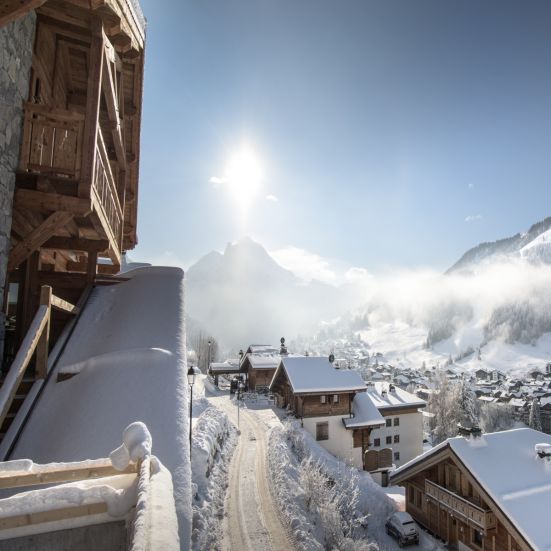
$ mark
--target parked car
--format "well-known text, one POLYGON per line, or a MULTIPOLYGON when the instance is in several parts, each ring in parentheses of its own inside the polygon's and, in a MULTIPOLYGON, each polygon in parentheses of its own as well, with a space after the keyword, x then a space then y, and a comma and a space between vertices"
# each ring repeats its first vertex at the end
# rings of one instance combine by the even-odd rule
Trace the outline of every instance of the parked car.
POLYGON ((416 524, 410 514, 406 512, 396 512, 389 517, 385 525, 387 534, 388 534, 396 538, 400 547, 407 544, 419 544, 419 532, 416 524))

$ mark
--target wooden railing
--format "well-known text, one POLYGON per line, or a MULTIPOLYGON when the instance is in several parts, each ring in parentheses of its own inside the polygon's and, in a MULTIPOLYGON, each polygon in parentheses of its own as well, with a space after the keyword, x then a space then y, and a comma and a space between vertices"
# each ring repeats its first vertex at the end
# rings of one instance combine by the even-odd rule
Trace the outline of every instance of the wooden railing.
POLYGON ((16 355, 0 389, 0 427, 4 422, 10 409, 18 388, 32 357, 36 351, 35 374, 37 379, 44 379, 47 374, 50 322, 52 308, 64 311, 71 314, 77 314, 79 308, 53 295, 51 286, 43 286, 41 289, 40 304, 27 333, 16 355))
POLYGON ((82 137, 84 122, 84 114, 58 109, 51 109, 45 106, 30 103, 26 103, 24 107, 25 111, 25 120, 20 165, 20 170, 50 174, 57 174, 76 179, 80 178, 82 137))
POLYGON ((122 239, 122 230, 123 214, 116 187, 101 129, 99 129, 96 147, 95 164, 92 185, 92 190, 96 197, 97 203, 108 227, 112 234, 112 238, 120 250, 122 239))
POLYGON ((427 497, 436 501, 441 505, 453 511, 454 515, 462 517, 467 521, 473 523, 485 531, 496 527, 496 521, 494 513, 488 509, 484 509, 453 492, 429 480, 425 480, 425 490, 427 497))

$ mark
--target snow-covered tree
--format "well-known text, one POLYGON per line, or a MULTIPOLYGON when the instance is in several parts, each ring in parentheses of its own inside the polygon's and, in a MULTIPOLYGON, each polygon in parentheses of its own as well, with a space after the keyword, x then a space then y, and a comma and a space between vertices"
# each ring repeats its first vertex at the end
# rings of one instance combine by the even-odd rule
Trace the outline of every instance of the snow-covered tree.
POLYGON ((457 391, 458 396, 459 422, 466 427, 473 427, 478 426, 478 420, 479 414, 475 395, 464 377, 459 384, 457 391))
POLYGON ((537 398, 534 398, 531 404, 529 418, 529 427, 533 429, 538 431, 542 431, 541 417, 539 403, 537 398))
POLYGON ((513 407, 507 404, 495 403, 489 403, 487 404, 483 404, 480 409, 480 428, 486 433, 508 430, 515 426, 514 410, 513 407))

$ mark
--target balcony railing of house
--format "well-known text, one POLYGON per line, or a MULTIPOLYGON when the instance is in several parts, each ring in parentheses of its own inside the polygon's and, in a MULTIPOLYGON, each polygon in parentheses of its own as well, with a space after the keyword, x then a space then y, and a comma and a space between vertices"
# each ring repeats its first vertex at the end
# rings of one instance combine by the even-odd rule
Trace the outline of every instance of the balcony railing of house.
MULTIPOLYGON (((75 192, 77 188, 76 182, 80 181, 83 152, 84 115, 76 112, 58 109, 51 109, 39 104, 25 103, 25 124, 20 169, 25 172, 32 172, 75 180, 75 192)), ((91 184, 89 193, 94 202, 94 208, 111 243, 115 243, 119 252, 122 243, 123 213, 101 128, 98 127, 91 184)))
POLYGON ((427 498, 432 499, 452 512, 456 516, 461 517, 469 523, 473 524, 485 531, 495 528, 496 524, 496 519, 494 513, 488 509, 484 509, 453 492, 429 480, 425 480, 425 490, 427 498))

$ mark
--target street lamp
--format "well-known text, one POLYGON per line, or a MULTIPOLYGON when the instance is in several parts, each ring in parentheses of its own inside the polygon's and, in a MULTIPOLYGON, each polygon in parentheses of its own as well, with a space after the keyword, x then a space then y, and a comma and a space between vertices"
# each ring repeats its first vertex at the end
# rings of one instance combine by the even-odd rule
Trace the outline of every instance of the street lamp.
POLYGON ((188 384, 190 388, 190 397, 189 420, 189 432, 190 454, 190 460, 191 462, 192 440, 192 409, 193 391, 193 387, 195 380, 195 371, 193 366, 190 366, 187 373, 188 384))
MULTIPOLYGON (((207 372, 209 372, 210 368, 211 349, 211 345, 212 343, 210 338, 208 341, 208 348, 207 367, 207 372)), ((218 377, 219 376, 215 375, 215 385, 218 386, 218 377)))

